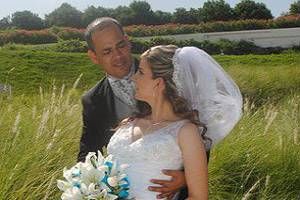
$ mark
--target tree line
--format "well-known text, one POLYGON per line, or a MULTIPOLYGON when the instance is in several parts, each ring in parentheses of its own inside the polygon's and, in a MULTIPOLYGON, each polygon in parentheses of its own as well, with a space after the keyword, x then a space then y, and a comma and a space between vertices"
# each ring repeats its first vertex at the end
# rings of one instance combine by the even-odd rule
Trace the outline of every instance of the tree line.
MULTIPOLYGON (((232 7, 223 0, 209 0, 204 3, 202 7, 197 8, 192 8, 188 10, 184 8, 177 8, 173 13, 161 11, 153 11, 150 4, 145 1, 134 1, 128 6, 119 6, 115 9, 109 8, 90 6, 82 12, 68 3, 64 3, 59 7, 50 13, 45 15, 45 19, 40 18, 37 13, 35 14, 28 10, 15 12, 10 16, 5 17, 0 20, 0 29, 9 29, 13 28, 31 30, 37 30, 47 28, 54 26, 65 27, 84 28, 92 21, 96 18, 106 16, 113 17, 120 21, 122 25, 126 26, 131 25, 138 25, 142 24, 147 25, 158 25, 171 23, 188 24, 198 24, 203 22, 220 21, 240 20, 249 19, 273 19, 273 16, 271 12, 264 3, 258 3, 252 0, 242 0, 233 7, 232 7)), ((289 15, 300 14, 300 0, 298 0, 291 4, 288 12, 284 13, 284 15, 289 15)))

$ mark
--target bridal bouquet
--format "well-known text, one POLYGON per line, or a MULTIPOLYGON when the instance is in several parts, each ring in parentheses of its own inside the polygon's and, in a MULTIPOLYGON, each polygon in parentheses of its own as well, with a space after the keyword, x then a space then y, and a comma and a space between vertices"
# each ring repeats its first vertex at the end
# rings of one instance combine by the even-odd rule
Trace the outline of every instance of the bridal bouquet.
POLYGON ((105 157, 98 150, 98 156, 94 153, 90 152, 86 157, 86 161, 77 163, 77 164, 69 169, 64 168, 63 175, 66 180, 58 180, 57 183, 58 188, 64 193, 60 196, 62 200, 81 200, 85 199, 92 200, 108 200, 121 199, 125 200, 129 195, 128 191, 129 187, 129 182, 127 176, 124 172, 124 170, 128 165, 118 165, 116 160, 114 160, 112 154, 105 157))

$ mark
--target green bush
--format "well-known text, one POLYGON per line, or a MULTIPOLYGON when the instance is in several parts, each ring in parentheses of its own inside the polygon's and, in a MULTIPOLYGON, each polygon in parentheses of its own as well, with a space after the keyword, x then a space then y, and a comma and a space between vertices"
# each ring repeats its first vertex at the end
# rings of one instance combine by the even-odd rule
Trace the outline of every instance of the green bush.
MULTIPOLYGON (((219 40, 214 42, 208 41, 197 41, 192 39, 188 40, 180 40, 180 41, 170 38, 154 37, 147 41, 145 40, 140 40, 131 38, 132 46, 132 52, 138 54, 143 52, 153 46, 160 45, 165 45, 172 44, 176 45, 180 47, 187 46, 195 46, 206 51, 207 53, 212 54, 240 55, 251 54, 265 54, 280 53, 285 49, 280 47, 276 47, 264 48, 257 46, 252 42, 242 40, 240 41, 232 41, 224 39, 219 40)), ((299 50, 300 45, 292 47, 296 52, 298 48, 299 50)))
POLYGON ((263 48, 256 46, 254 43, 242 40, 240 41, 233 41, 222 39, 217 42, 217 44, 223 54, 232 55, 238 55, 249 54, 253 54, 257 53, 258 54, 263 52, 262 50, 263 48))
MULTIPOLYGON (((152 25, 151 26, 139 25, 129 26, 124 28, 127 34, 132 37, 154 36, 179 34, 200 33, 211 32, 234 31, 248 30, 269 29, 283 28, 300 27, 300 17, 291 17, 289 18, 279 18, 275 20, 258 20, 252 19, 248 20, 226 21, 227 22, 220 21, 207 23, 193 24, 178 24, 152 25)), ((32 44, 38 44, 55 43, 59 39, 67 40, 74 39, 84 40, 84 29, 67 28, 63 28, 54 26, 53 28, 37 31, 12 30, 6 31, 0 31, 0 44, 1 46, 7 43, 32 44)))
POLYGON ((36 31, 16 30, 9 31, 0 33, 0 44, 1 46, 7 43, 30 44, 38 44, 53 43, 57 41, 57 36, 51 33, 47 30, 46 29, 44 30, 36 31))
POLYGON ((59 40, 57 44, 54 47, 55 51, 60 52, 87 52, 88 48, 87 49, 87 44, 84 42, 82 42, 78 39, 72 39, 70 40, 59 40))
POLYGON ((57 37, 60 39, 67 40, 75 39, 84 40, 84 30, 78 29, 69 28, 65 28, 61 30, 57 33, 57 37))
POLYGON ((194 33, 217 32, 230 31, 253 30, 266 29, 287 28, 296 27, 300 27, 300 18, 281 18, 273 20, 259 20, 253 19, 230 21, 220 21, 205 23, 187 25, 189 24, 169 24, 153 26, 137 25, 125 27, 125 32, 129 35, 135 37, 151 36, 166 35, 183 34, 194 33))

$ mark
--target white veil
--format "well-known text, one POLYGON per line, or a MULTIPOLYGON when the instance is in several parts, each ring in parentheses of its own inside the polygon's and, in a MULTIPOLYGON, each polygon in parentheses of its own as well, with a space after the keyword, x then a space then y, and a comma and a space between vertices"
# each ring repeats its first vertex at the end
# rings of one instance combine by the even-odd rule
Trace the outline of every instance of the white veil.
POLYGON ((195 47, 184 47, 176 50, 173 58, 174 70, 173 79, 177 87, 180 96, 181 96, 188 100, 194 110, 195 108, 199 113, 199 120, 206 125, 207 129, 206 136, 211 139, 213 145, 219 142, 230 132, 241 117, 242 113, 242 104, 243 106, 242 97, 239 88, 229 76, 213 58, 205 52, 195 47))

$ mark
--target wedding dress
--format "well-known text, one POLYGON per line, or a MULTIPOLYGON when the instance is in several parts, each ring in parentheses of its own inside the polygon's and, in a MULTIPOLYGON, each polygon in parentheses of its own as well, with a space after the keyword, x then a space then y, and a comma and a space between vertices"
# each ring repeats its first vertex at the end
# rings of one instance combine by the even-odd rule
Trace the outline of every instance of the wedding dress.
POLYGON ((113 155, 118 162, 122 164, 128 164, 129 166, 126 171, 130 182, 129 197, 138 200, 155 200, 158 193, 148 190, 149 185, 156 185, 150 182, 150 179, 159 179, 170 180, 170 176, 164 175, 160 170, 167 169, 179 170, 183 168, 183 161, 181 151, 178 142, 178 133, 180 128, 188 121, 184 120, 173 122, 162 128, 152 132, 134 141, 133 140, 132 135, 134 126, 134 122, 130 122, 117 130, 111 138, 107 147, 108 153, 113 155))

